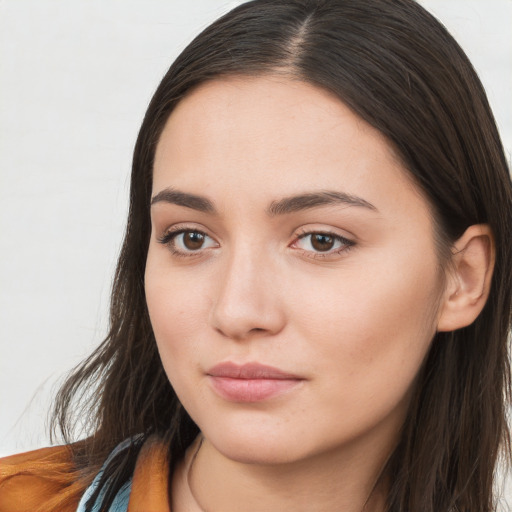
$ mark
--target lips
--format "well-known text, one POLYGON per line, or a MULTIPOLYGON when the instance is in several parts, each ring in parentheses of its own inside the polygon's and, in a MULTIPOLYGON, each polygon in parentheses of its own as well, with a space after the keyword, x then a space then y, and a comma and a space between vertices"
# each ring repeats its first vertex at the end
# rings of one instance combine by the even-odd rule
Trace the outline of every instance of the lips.
POLYGON ((248 363, 241 366, 231 362, 225 362, 214 366, 206 372, 213 389, 220 397, 229 401, 240 402, 258 402, 270 399, 289 391, 301 383, 304 378, 281 370, 277 368, 257 363, 248 363))

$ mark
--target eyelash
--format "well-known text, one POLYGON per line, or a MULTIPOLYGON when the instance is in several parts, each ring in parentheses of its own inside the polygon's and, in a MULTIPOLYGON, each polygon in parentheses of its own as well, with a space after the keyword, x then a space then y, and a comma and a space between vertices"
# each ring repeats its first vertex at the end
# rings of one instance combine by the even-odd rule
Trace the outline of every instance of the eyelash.
POLYGON ((316 252, 299 249, 303 254, 312 259, 324 259, 329 257, 338 255, 342 253, 347 252, 355 246, 355 242, 331 231, 309 231, 305 230, 300 234, 299 234, 292 245, 305 238, 314 235, 321 235, 331 237, 333 238, 335 242, 339 242, 343 245, 338 249, 327 252, 316 252))
POLYGON ((198 256, 201 250, 195 251, 191 251, 188 253, 177 250, 174 245, 174 240, 180 235, 186 233, 195 233, 200 234, 205 237, 211 238, 205 232, 195 228, 185 228, 181 228, 171 229, 166 232, 160 237, 158 238, 158 242, 168 247, 172 254, 177 257, 182 257, 184 258, 198 256))
MULTIPOLYGON (((339 242, 343 245, 336 250, 328 252, 316 252, 298 248, 295 250, 298 250, 307 257, 313 259, 323 259, 340 254, 344 252, 348 252, 356 243, 334 232, 319 230, 321 231, 304 231, 298 235, 291 245, 292 246, 300 240, 313 235, 322 235, 332 237, 335 242, 339 242)), ((157 239, 159 243, 168 247, 173 256, 187 258, 198 256, 201 254, 201 248, 196 251, 184 252, 176 249, 174 245, 174 240, 180 235, 186 233, 196 233, 208 238, 212 238, 202 230, 194 228, 180 227, 175 229, 170 229, 157 239)))

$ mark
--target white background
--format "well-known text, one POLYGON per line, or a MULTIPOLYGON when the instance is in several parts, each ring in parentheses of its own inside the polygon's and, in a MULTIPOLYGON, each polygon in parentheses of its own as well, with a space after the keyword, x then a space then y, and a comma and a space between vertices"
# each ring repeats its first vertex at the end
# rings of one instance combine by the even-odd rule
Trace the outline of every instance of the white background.
MULTIPOLYGON (((58 380, 96 346, 105 334, 110 284, 125 222, 131 153, 147 103, 165 70, 194 35, 225 11, 241 2, 214 0, 41 0, 0 0, 0 456, 46 445, 45 417, 58 380)), ((488 92, 502 134, 509 162, 512 146, 512 0, 422 0, 423 4, 448 27, 472 60, 488 92)))

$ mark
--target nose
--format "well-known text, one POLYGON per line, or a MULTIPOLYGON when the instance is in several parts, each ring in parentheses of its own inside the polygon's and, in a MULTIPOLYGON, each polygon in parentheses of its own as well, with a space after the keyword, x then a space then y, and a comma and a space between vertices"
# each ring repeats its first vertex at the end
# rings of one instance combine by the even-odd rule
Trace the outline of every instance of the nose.
POLYGON ((217 277, 216 295, 214 298, 211 313, 211 326, 224 336, 239 341, 255 337, 261 337, 278 334, 285 326, 285 314, 278 284, 278 271, 272 263, 271 258, 262 251, 254 251, 254 247, 235 251, 224 263, 222 270, 217 277))

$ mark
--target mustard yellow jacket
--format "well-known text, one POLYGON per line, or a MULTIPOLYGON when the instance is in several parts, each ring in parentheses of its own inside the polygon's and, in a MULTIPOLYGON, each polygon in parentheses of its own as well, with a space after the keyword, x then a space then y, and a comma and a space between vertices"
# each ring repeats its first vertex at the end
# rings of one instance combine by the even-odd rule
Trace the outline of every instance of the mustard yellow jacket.
MULTIPOLYGON (((0 459, 0 512, 75 512, 88 484, 84 482, 74 468, 71 458, 71 449, 66 446, 57 446, 19 454, 0 459)), ((166 447, 158 440, 149 438, 144 444, 138 457, 131 484, 127 512, 170 512, 168 500, 168 465, 166 461, 166 447)))

